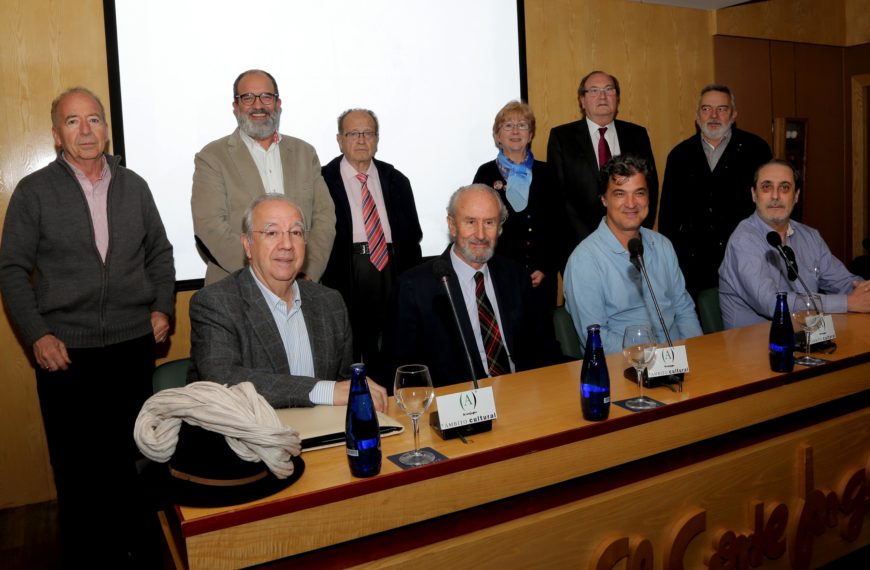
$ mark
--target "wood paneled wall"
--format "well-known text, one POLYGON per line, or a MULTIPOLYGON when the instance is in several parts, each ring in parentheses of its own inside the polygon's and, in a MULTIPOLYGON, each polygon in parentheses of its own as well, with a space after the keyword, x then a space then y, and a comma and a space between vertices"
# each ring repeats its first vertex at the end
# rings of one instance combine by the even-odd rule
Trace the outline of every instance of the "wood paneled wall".
MULTIPOLYGON (((713 12, 650 5, 620 0, 525 0, 530 101, 538 118, 538 132, 533 148, 538 157, 545 158, 549 128, 579 118, 576 96, 577 82, 588 71, 601 68, 619 77, 622 87, 621 117, 647 126, 660 170, 671 147, 694 132, 693 121, 698 89, 714 79, 713 36, 717 29, 713 12)), ((9 197, 19 179, 53 159, 49 112, 50 100, 64 88, 79 84, 88 86, 107 102, 108 85, 101 1, 6 0, 0 4, 0 211, 3 217, 9 197)), ((3 395, 0 399, 0 508, 48 500, 54 493, 31 366, 4 313, 0 317, 0 361, 3 395)), ((786 40, 801 41, 791 36, 795 29, 827 28, 827 13, 821 13, 816 6, 832 2, 797 2, 801 19, 812 23, 797 28, 779 18, 769 18, 764 27, 782 31, 786 40)), ((176 325, 165 360, 189 354, 188 293, 178 294, 176 325)), ((866 23, 866 0, 836 0, 834 12, 849 14, 866 23)), ((867 29, 837 28, 836 33, 850 37, 864 37, 867 29)), ((794 0, 770 0, 780 16, 794 0)), ((730 26, 752 25, 752 17, 733 17, 730 26)), ((767 31, 751 29, 746 35, 767 31)))
POLYGON ((711 32, 712 12, 661 6, 616 0, 605 2, 569 0, 525 0, 529 101, 535 112, 538 128, 532 151, 544 161, 550 128, 581 118, 576 94, 579 80, 591 70, 604 70, 616 76, 621 84, 620 117, 647 127, 661 178, 668 152, 673 146, 694 133, 694 117, 699 89, 714 79, 711 32))

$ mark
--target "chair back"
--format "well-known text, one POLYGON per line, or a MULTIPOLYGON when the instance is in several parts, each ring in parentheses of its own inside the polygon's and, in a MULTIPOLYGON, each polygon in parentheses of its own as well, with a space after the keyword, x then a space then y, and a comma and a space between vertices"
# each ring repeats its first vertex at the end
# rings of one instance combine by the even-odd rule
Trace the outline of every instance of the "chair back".
POLYGON ((698 308, 701 326, 704 333, 708 334, 724 330, 724 324, 722 319, 719 298, 719 291, 717 286, 700 291, 698 298, 698 308))
POLYGON ((583 356, 583 351, 572 319, 564 305, 556 307, 554 314, 554 326, 556 338, 560 344, 563 355, 576 359, 581 359, 583 356))
POLYGON ((152 377, 152 384, 153 394, 168 388, 176 388, 185 386, 187 382, 187 376, 191 363, 191 358, 183 358, 175 360, 168 361, 158 366, 155 370, 152 377))

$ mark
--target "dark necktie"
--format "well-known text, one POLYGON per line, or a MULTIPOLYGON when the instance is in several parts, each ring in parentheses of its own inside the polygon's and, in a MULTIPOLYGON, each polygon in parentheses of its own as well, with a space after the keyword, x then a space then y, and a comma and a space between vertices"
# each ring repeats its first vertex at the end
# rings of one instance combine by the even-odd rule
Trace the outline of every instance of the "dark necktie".
POLYGON ((484 276, 482 272, 476 272, 474 276, 476 288, 476 294, 480 327, 484 348, 486 353, 489 376, 497 376, 511 372, 507 353, 502 338, 496 317, 491 304, 486 294, 484 283, 484 276))
POLYGON ((368 240, 369 253, 371 263, 381 272, 386 266, 389 259, 385 237, 376 205, 367 185, 367 175, 359 172, 356 176, 361 183, 362 209, 363 219, 368 240))
POLYGON ((611 151, 606 139, 605 138, 605 132, 607 131, 607 127, 600 127, 599 130, 600 136, 598 146, 598 155, 599 169, 603 169, 604 165, 611 157, 611 151))

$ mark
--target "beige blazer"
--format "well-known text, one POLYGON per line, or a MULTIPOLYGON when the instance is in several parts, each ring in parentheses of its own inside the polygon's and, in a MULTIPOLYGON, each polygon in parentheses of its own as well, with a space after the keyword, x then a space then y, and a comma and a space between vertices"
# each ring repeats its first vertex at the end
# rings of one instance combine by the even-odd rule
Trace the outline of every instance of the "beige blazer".
MULTIPOLYGON (((265 189, 253 160, 237 129, 231 135, 209 143, 196 155, 191 202, 194 230, 201 252, 208 260, 205 285, 212 283, 245 266, 245 258, 240 239, 242 220, 246 208, 255 197, 263 194, 265 189)), ((329 258, 335 235, 335 220, 334 205, 321 173, 321 166, 315 150, 311 145, 297 138, 283 135, 279 144, 283 171, 285 192, 302 211, 309 229, 305 263, 302 269, 308 277, 316 281, 320 279, 329 258)))

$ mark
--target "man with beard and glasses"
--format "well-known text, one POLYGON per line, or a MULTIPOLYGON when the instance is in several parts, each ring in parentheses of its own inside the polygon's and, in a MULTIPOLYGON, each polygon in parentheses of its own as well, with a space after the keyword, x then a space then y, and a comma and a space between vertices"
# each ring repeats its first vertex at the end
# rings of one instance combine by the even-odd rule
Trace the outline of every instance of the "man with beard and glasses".
POLYGON ((700 290, 718 286, 718 268, 723 258, 728 239, 738 223, 754 210, 750 190, 755 169, 772 158, 771 149, 762 138, 733 126, 737 116, 735 97, 726 85, 711 84, 701 90, 696 117, 697 133, 677 145, 669 154, 663 182, 658 230, 671 240, 686 280, 687 291, 696 299, 700 290))
POLYGON ((769 321, 773 315, 777 292, 789 292, 788 306, 795 307, 795 294, 804 292, 802 284, 789 272, 780 254, 767 242, 767 235, 773 231, 778 233, 782 244, 792 250, 799 275, 811 292, 822 293, 823 307, 825 313, 870 312, 870 283, 849 272, 840 260, 834 257, 818 231, 790 219, 791 213, 799 198, 801 187, 801 174, 787 161, 773 160, 760 167, 754 177, 751 195, 756 207, 755 212, 738 225, 728 242, 724 260, 719 270, 719 292, 723 321, 726 329, 769 321))
POLYGON ((279 133, 281 101, 275 79, 267 72, 255 69, 242 72, 233 84, 233 110, 239 127, 230 135, 209 143, 196 155, 191 202, 195 236, 199 250, 208 262, 205 284, 213 283, 244 266, 245 260, 237 241, 245 210, 253 199, 265 193, 284 193, 298 206, 309 223, 307 255, 301 274, 308 279, 319 280, 327 264, 335 235, 335 216, 333 202, 321 174, 321 166, 314 148, 304 141, 279 133))
POLYGON ((398 280, 391 302, 384 334, 384 355, 393 367, 411 363, 427 364, 435 386, 442 386, 470 380, 471 376, 461 334, 456 325, 443 279, 447 279, 465 338, 468 342, 476 377, 496 376, 553 364, 563 360, 554 335, 552 320, 546 312, 535 310, 528 274, 524 267, 508 258, 493 253, 508 211, 496 191, 482 183, 459 188, 450 198, 447 209, 447 225, 453 242, 442 255, 405 272, 398 280))

